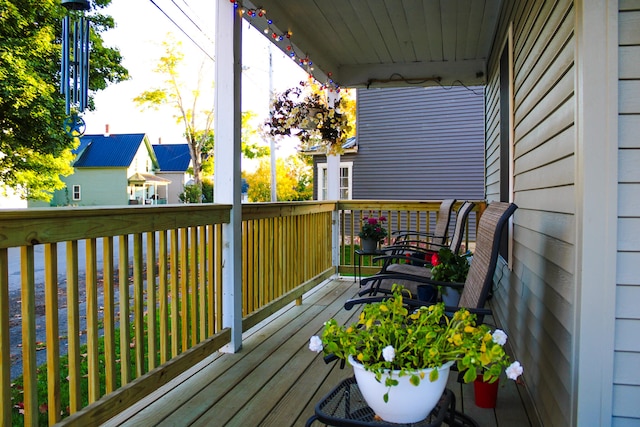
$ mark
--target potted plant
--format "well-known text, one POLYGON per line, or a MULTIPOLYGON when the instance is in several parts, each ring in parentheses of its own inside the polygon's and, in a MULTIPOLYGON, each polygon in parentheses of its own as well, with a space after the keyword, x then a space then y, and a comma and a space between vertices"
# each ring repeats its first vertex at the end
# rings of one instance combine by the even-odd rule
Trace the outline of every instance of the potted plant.
MULTIPOLYGON (((454 253, 447 247, 443 247, 438 252, 433 254, 431 258, 431 277, 434 281, 443 282, 454 282, 461 283, 465 282, 470 266, 467 258, 472 254, 469 252, 463 255, 458 255, 454 253)), ((446 306, 457 306, 460 296, 460 291, 457 289, 449 288, 445 286, 438 286, 446 306)))
POLYGON ((272 137, 293 136, 298 137, 301 143, 300 149, 304 151, 319 147, 324 147, 327 153, 336 154, 342 152, 342 146, 352 129, 347 112, 347 99, 343 97, 336 101, 330 98, 325 91, 321 89, 319 85, 312 82, 306 83, 302 82, 299 86, 288 89, 277 95, 270 106, 269 117, 264 124, 265 131, 272 137))
POLYGON ((387 231, 383 226, 387 219, 383 216, 379 216, 378 218, 371 216, 364 216, 362 222, 358 236, 360 237, 361 247, 365 252, 372 253, 376 250, 378 243, 387 236, 387 231))
POLYGON ((444 304, 438 304, 413 310, 408 309, 402 296, 402 287, 394 285, 392 296, 384 301, 365 305, 357 323, 341 326, 334 318, 326 322, 321 337, 315 336, 311 338, 309 349, 348 360, 353 367, 359 387, 369 406, 385 421, 396 422, 416 422, 425 418, 436 405, 444 390, 450 366, 455 363, 465 382, 472 382, 480 373, 487 381, 495 381, 506 367, 508 377, 515 380, 522 372, 522 368, 518 362, 511 363, 503 348, 506 338, 504 332, 497 330, 493 332, 485 325, 476 325, 475 316, 465 309, 461 309, 449 317, 445 313, 444 304))

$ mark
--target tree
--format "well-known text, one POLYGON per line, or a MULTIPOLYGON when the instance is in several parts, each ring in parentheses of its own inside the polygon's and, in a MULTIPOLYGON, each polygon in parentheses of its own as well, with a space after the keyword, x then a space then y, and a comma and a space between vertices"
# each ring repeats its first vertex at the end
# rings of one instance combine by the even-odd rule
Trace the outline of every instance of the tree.
MULTIPOLYGON (((63 98, 59 93, 61 19, 66 12, 58 0, 0 0, 0 187, 12 189, 24 198, 50 200, 53 190, 65 187, 58 175, 69 175, 72 171, 70 163, 74 139, 64 132, 65 107, 63 98)), ((121 64, 122 57, 117 49, 105 47, 100 34, 115 26, 112 17, 98 13, 112 0, 94 0, 89 16, 92 23, 91 37, 92 47, 90 62, 90 93, 103 89, 110 83, 115 83, 128 78, 128 72, 121 64)))
MULTIPOLYGON (((133 100, 143 108, 158 108, 163 105, 169 105, 174 107, 176 111, 175 117, 178 124, 183 124, 185 131, 184 135, 188 143, 192 162, 191 172, 194 178, 194 185, 202 191, 202 184, 204 177, 213 175, 213 157, 215 140, 213 129, 214 112, 213 107, 213 93, 203 93, 202 86, 204 77, 203 73, 204 63, 202 64, 194 89, 189 92, 181 78, 180 66, 184 58, 181 48, 181 43, 174 40, 170 34, 168 39, 162 43, 165 50, 165 55, 161 57, 155 71, 167 77, 163 86, 145 91, 133 100), (205 107, 201 108, 200 103, 206 95, 212 95, 204 100, 205 107)), ((268 154, 268 149, 250 141, 258 132, 248 124, 256 115, 251 112, 242 112, 242 151, 246 158, 259 158, 268 154)))
MULTIPOLYGON (((299 201, 312 199, 312 181, 311 168, 301 159, 299 155, 289 157, 286 159, 276 159, 277 201, 299 201)), ((262 160, 257 170, 253 173, 246 173, 245 177, 249 186, 248 197, 250 202, 266 202, 271 200, 270 179, 271 168, 269 160, 262 160)))
POLYGON ((214 142, 213 138, 214 102, 213 97, 204 100, 205 108, 199 105, 202 93, 201 88, 205 63, 203 62, 197 77, 196 86, 188 96, 180 77, 180 66, 184 58, 181 48, 181 42, 177 42, 170 35, 162 44, 165 50, 165 55, 160 58, 157 66, 154 71, 167 77, 163 86, 145 91, 133 100, 143 108, 152 108, 157 109, 162 105, 172 105, 176 110, 176 122, 184 126, 184 135, 188 144, 193 168, 194 184, 201 192, 201 186, 203 174, 203 159, 212 154, 214 142))

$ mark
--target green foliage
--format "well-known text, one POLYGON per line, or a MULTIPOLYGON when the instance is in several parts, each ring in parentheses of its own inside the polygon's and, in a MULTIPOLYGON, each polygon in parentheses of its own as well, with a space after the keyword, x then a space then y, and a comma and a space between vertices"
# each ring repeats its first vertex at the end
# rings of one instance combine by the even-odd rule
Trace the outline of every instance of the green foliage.
POLYGON ((206 203, 213 203, 214 201, 214 189, 213 180, 211 179, 205 178, 202 183, 202 192, 203 202, 206 203))
MULTIPOLYGON (((455 362, 459 371, 464 373, 464 379, 467 383, 476 378, 478 371, 483 372, 486 379, 494 381, 510 361, 503 347, 507 337, 503 331, 497 330, 492 334, 487 325, 476 325, 476 316, 461 308, 449 318, 442 303, 409 310, 404 304, 401 286, 393 285, 393 296, 383 301, 365 305, 357 322, 347 326, 340 325, 334 318, 326 322, 321 338, 312 337, 309 349, 334 355, 343 360, 350 356, 374 374, 380 382, 385 375, 385 384, 390 387, 396 384, 389 374, 389 370, 397 370, 399 376, 410 375, 412 384, 417 385, 421 379, 415 370, 440 367, 448 362, 455 362)), ((437 379, 437 371, 429 376, 430 381, 437 379)), ((515 379, 517 375, 507 372, 510 378, 515 379)))
POLYGON ((179 194, 179 198, 181 202, 186 203, 202 203, 202 189, 198 186, 194 184, 189 185, 185 185, 183 192, 179 194))
MULTIPOLYGON (((277 201, 299 201, 312 199, 312 177, 310 168, 297 156, 292 156, 286 159, 277 159, 276 164, 276 191, 277 201)), ((249 187, 248 196, 250 202, 267 202, 271 201, 271 166, 269 161, 263 160, 256 171, 245 175, 249 187)))
POLYGON ((461 283, 465 282, 469 269, 469 264, 466 256, 454 254, 450 249, 445 247, 440 249, 437 254, 432 257, 431 262, 433 266, 431 269, 432 275, 432 279, 441 282, 454 282, 461 283))
MULTIPOLYGON (((0 0, 0 181, 5 188, 14 188, 22 197, 35 199, 50 200, 50 192, 62 186, 59 175, 69 175, 68 161, 74 139, 66 135, 62 125, 65 118, 64 99, 59 93, 61 19, 67 11, 56 1, 26 0, 0 0)), ((108 83, 114 83, 128 78, 128 72, 121 64, 121 55, 117 49, 105 48, 100 34, 114 26, 113 18, 98 13, 100 9, 109 4, 110 0, 95 1, 90 17, 92 23, 89 89, 92 93, 105 88, 108 83)))

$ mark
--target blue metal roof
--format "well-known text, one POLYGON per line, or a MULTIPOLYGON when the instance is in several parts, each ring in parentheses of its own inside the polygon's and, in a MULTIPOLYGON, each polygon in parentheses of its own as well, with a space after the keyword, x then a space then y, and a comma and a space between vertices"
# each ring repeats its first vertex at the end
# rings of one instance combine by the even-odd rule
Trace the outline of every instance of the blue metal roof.
POLYGON ((189 166, 191 159, 188 144, 165 144, 163 145, 154 145, 152 146, 160 167, 160 171, 164 172, 173 171, 185 172, 189 166))
POLYGON ((103 135, 85 135, 80 138, 80 145, 74 152, 78 157, 73 167, 130 167, 134 157, 145 138, 145 134, 140 133, 138 134, 112 134, 107 136, 103 135))

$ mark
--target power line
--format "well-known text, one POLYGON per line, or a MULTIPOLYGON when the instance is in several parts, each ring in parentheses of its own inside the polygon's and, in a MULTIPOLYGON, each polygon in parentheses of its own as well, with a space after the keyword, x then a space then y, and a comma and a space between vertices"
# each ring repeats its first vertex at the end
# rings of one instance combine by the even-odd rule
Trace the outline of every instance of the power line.
MULTIPOLYGON (((172 2, 182 13, 200 32, 203 36, 207 38, 207 40, 213 44, 215 44, 207 32, 206 32, 192 19, 190 15, 185 12, 175 1, 176 0, 171 0, 172 2)), ((195 14, 196 19, 200 20, 197 13, 185 0, 181 0, 193 14, 195 14)))
POLYGON ((149 1, 164 14, 182 33, 190 40, 208 57, 213 61, 215 62, 215 59, 202 47, 177 23, 153 0, 149 1))

